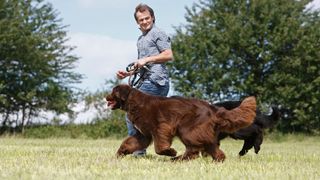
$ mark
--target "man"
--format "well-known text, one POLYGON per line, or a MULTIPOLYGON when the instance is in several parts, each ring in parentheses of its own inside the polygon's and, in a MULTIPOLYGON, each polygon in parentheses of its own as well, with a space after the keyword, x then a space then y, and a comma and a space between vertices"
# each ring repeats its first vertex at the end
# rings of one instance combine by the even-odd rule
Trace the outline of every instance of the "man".
MULTIPOLYGON (((169 37, 165 33, 155 26, 155 19, 154 12, 152 8, 145 4, 139 4, 136 8, 134 14, 135 19, 140 28, 142 35, 138 39, 137 43, 138 55, 138 60, 134 64, 134 66, 140 68, 140 75, 142 76, 136 87, 140 90, 148 94, 155 95, 163 96, 167 96, 169 89, 169 79, 168 72, 166 68, 165 63, 173 59, 173 54, 171 48, 171 42, 169 37), (145 67, 144 66, 148 66, 148 70, 140 67, 145 67)), ((128 129, 128 135, 131 136, 135 134, 137 130, 133 125, 130 120, 126 116, 126 121, 128 129)), ((121 70, 117 72, 117 78, 122 79, 128 77, 132 73, 121 70)), ((134 152, 133 155, 136 156, 142 156, 146 154, 146 149, 134 152)))

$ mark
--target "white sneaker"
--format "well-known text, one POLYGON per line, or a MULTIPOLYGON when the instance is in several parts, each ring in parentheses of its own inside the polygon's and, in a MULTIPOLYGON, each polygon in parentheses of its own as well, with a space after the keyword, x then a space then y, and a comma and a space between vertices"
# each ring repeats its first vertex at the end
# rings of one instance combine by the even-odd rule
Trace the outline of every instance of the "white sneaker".
POLYGON ((146 150, 145 149, 143 150, 138 150, 134 152, 133 152, 132 156, 135 157, 142 157, 146 156, 146 150))

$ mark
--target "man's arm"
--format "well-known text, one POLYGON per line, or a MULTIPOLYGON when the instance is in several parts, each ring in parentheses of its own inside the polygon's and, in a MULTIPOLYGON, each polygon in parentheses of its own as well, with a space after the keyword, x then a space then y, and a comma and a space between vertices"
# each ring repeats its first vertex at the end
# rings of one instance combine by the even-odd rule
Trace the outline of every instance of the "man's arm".
POLYGON ((135 66, 141 67, 148 63, 162 63, 167 62, 171 60, 173 60, 173 53, 171 49, 167 49, 163 51, 160 54, 153 56, 146 57, 138 60, 137 61, 135 64, 135 66))

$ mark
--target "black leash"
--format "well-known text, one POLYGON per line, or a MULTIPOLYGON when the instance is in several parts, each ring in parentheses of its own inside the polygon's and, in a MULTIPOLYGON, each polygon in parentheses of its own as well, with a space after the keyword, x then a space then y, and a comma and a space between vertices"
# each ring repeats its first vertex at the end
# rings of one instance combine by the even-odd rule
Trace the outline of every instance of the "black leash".
POLYGON ((145 65, 141 68, 145 68, 144 69, 142 74, 140 74, 141 70, 142 69, 137 67, 133 65, 136 63, 131 63, 126 67, 126 71, 128 72, 132 72, 132 73, 129 77, 128 83, 131 87, 135 87, 142 79, 144 76, 146 72, 146 71, 150 71, 150 69, 146 66, 148 65, 145 65), (137 79, 138 74, 139 74, 139 78, 137 79))

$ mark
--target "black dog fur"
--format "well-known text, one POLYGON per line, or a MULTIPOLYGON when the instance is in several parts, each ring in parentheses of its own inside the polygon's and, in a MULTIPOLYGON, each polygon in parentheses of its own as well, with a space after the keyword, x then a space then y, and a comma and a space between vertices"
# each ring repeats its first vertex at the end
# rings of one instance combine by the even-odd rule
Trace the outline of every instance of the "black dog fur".
MULTIPOLYGON (((274 106, 272 108, 272 113, 271 115, 267 115, 263 114, 257 107, 256 113, 256 117, 253 123, 249 126, 245 128, 239 130, 233 133, 227 133, 223 132, 219 133, 218 138, 218 144, 220 144, 220 140, 221 140, 229 136, 230 137, 237 140, 239 139, 244 141, 243 147, 239 153, 240 157, 241 156, 245 155, 253 146, 256 154, 258 154, 261 145, 263 141, 263 129, 270 128, 271 128, 277 123, 280 118, 280 112, 278 108, 274 106)), ((223 102, 215 103, 214 105, 218 106, 223 107, 229 110, 238 107, 241 103, 241 101, 227 101, 223 102)))

